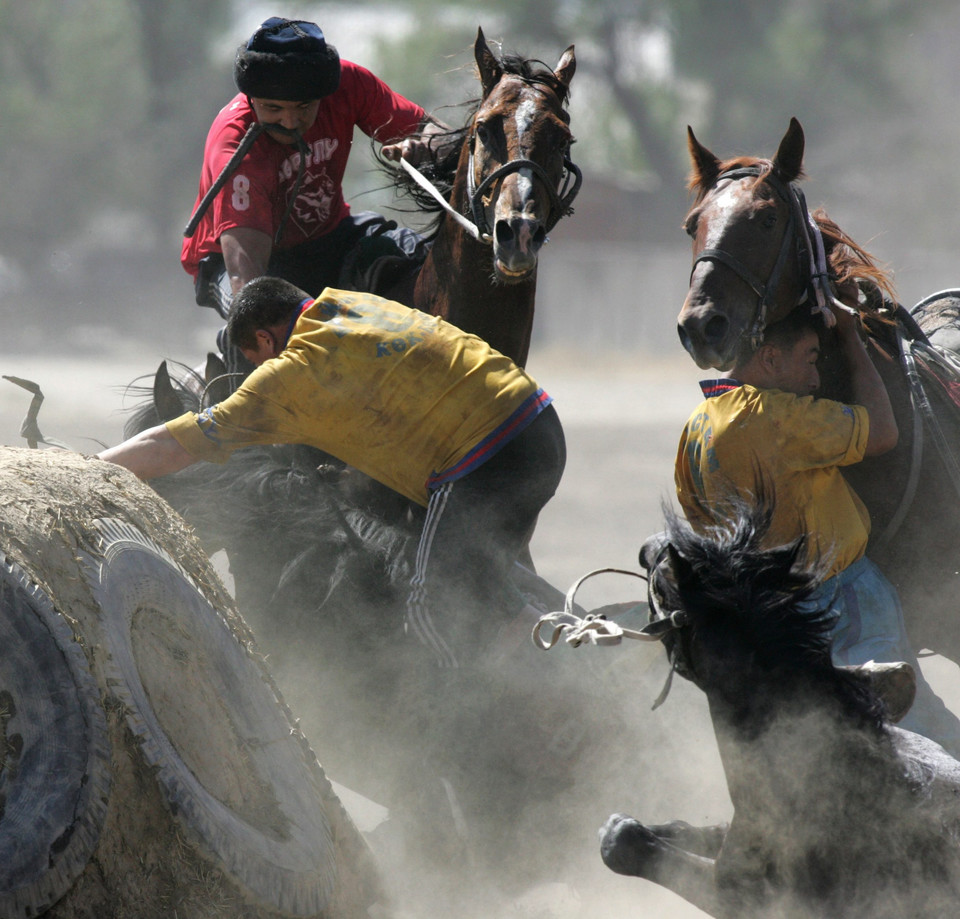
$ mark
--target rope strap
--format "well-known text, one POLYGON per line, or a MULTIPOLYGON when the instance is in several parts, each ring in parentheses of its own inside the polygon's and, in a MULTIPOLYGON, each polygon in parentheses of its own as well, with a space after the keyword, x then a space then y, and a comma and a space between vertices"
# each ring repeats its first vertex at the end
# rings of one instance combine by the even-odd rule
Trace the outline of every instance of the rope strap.
POLYGON ((589 572, 578 579, 566 593, 563 611, 543 614, 533 628, 532 639, 535 645, 544 650, 554 647, 563 636, 566 643, 576 648, 585 643, 596 645, 617 645, 625 638, 647 641, 658 641, 671 625, 663 625, 659 622, 653 623, 640 630, 624 628, 600 613, 592 613, 580 618, 573 612, 576 594, 580 587, 586 580, 599 574, 616 573, 647 580, 646 576, 632 571, 614 568, 601 568, 589 572), (551 630, 549 637, 544 639, 542 632, 548 626, 551 630))

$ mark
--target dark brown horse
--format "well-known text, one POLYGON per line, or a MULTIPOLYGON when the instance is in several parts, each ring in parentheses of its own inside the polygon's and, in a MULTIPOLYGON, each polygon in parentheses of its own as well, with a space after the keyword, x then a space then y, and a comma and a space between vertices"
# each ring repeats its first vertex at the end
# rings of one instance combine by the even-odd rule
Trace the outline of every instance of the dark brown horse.
MULTIPOLYGON (((960 469, 953 454, 959 432, 949 354, 932 347, 920 326, 932 331, 956 316, 956 299, 932 298, 913 316, 894 301, 889 276, 821 210, 809 214, 798 181, 802 176, 804 138, 800 124, 793 118, 773 160, 744 156, 722 162, 689 132, 689 148, 693 163, 691 186, 697 197, 684 225, 692 240, 694 261, 689 290, 678 319, 680 339, 700 368, 730 369, 742 348, 756 347, 766 326, 795 309, 827 310, 830 297, 858 310, 869 335, 871 355, 890 393, 900 432, 898 447, 844 470, 871 513, 872 535, 868 551, 900 591, 911 637, 916 647, 932 649, 960 661, 960 622, 956 621, 960 581, 960 469)), ((850 402, 851 395, 833 332, 825 327, 822 337, 822 395, 850 402)))
MULTIPOLYGON (((600 832, 602 859, 612 870, 662 884, 717 919, 806 919, 813 917, 889 919, 952 916, 960 891, 960 764, 934 742, 894 726, 878 690, 901 664, 838 669, 831 661, 830 617, 803 600, 817 586, 817 572, 803 569, 803 543, 763 550, 769 512, 741 507, 727 529, 699 535, 678 518, 668 519, 667 536, 648 541, 640 558, 650 572, 651 629, 664 638, 673 666, 705 693, 734 810, 730 825, 697 828, 681 822, 651 827, 621 813, 611 816, 600 832)), ((650 788, 649 769, 641 780, 650 788)))
POLYGON ((518 57, 496 58, 479 30, 474 50, 483 96, 464 130, 447 209, 441 219, 431 250, 417 280, 413 305, 479 336, 523 367, 527 360, 533 324, 538 256, 550 230, 568 212, 580 185, 580 173, 568 158, 572 138, 565 106, 576 65, 573 45, 565 49, 555 70, 518 57))

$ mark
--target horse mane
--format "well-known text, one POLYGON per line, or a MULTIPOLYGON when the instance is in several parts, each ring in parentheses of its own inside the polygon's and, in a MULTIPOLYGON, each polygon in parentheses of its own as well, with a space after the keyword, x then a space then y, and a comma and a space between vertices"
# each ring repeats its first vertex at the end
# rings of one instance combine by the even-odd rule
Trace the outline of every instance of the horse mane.
MULTIPOLYGON (((733 170, 746 168, 759 170, 755 183, 761 183, 773 169, 773 164, 771 160, 754 156, 740 155, 719 162, 716 168, 716 174, 720 175, 733 170)), ((688 178, 688 191, 695 193, 695 204, 701 203, 704 197, 711 187, 704 179, 699 170, 695 169, 688 178)), ((797 179, 805 178, 805 174, 801 172, 797 179)))
MULTIPOLYGON (((483 100, 476 97, 457 106, 468 109, 462 126, 431 136, 443 138, 440 155, 429 162, 418 165, 418 169, 447 200, 452 192, 463 145, 471 131, 474 118, 483 100)), ((400 169, 384 159, 379 151, 373 151, 381 172, 389 178, 398 196, 413 203, 412 211, 434 215, 422 233, 427 239, 433 238, 439 230, 445 211, 436 199, 416 183, 405 170, 400 169)), ((518 76, 527 83, 547 87, 558 99, 561 107, 559 115, 569 125, 570 117, 565 107, 569 101, 570 88, 556 77, 555 73, 545 62, 508 51, 497 58, 504 75, 518 76)), ((404 211, 403 207, 395 206, 397 210, 404 211)))
POLYGON ((762 546, 772 518, 772 503, 762 499, 756 502, 731 504, 725 521, 700 533, 678 514, 667 510, 666 537, 672 547, 674 583, 658 583, 669 608, 685 610, 695 632, 720 628, 749 645, 752 659, 765 673, 792 674, 823 684, 857 722, 882 731, 883 705, 854 675, 833 665, 831 655, 832 612, 807 604, 814 590, 822 583, 825 568, 821 562, 805 562, 805 538, 771 548, 762 546))
POLYGON ((896 302, 896 295, 892 275, 888 270, 879 265, 870 253, 850 238, 827 214, 823 208, 816 208, 811 215, 821 230, 828 262, 831 269, 832 279, 841 300, 850 300, 849 305, 857 307, 871 317, 878 318, 878 312, 889 302, 896 302), (861 301, 859 293, 865 295, 861 301))

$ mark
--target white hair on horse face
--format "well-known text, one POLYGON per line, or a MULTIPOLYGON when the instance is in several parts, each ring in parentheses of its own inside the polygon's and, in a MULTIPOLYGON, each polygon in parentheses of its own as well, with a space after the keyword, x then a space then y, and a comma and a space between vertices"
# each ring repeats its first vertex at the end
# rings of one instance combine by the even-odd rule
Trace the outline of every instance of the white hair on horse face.
MULTIPOLYGON (((535 115, 538 107, 536 101, 530 98, 525 98, 517 108, 514 117, 518 137, 521 141, 520 155, 523 156, 525 152, 522 148, 522 138, 533 128, 535 115)), ((525 200, 532 196, 534 187, 532 171, 527 168, 521 168, 518 174, 518 185, 520 193, 525 200)))

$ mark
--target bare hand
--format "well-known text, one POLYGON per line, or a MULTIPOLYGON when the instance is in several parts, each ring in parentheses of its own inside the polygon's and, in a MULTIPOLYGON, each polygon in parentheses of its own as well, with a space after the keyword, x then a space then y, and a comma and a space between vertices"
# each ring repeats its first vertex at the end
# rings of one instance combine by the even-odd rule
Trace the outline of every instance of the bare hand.
POLYGON ((418 138, 408 137, 399 143, 384 145, 381 150, 383 157, 389 161, 398 162, 401 158, 415 165, 433 159, 433 152, 429 141, 418 138))

